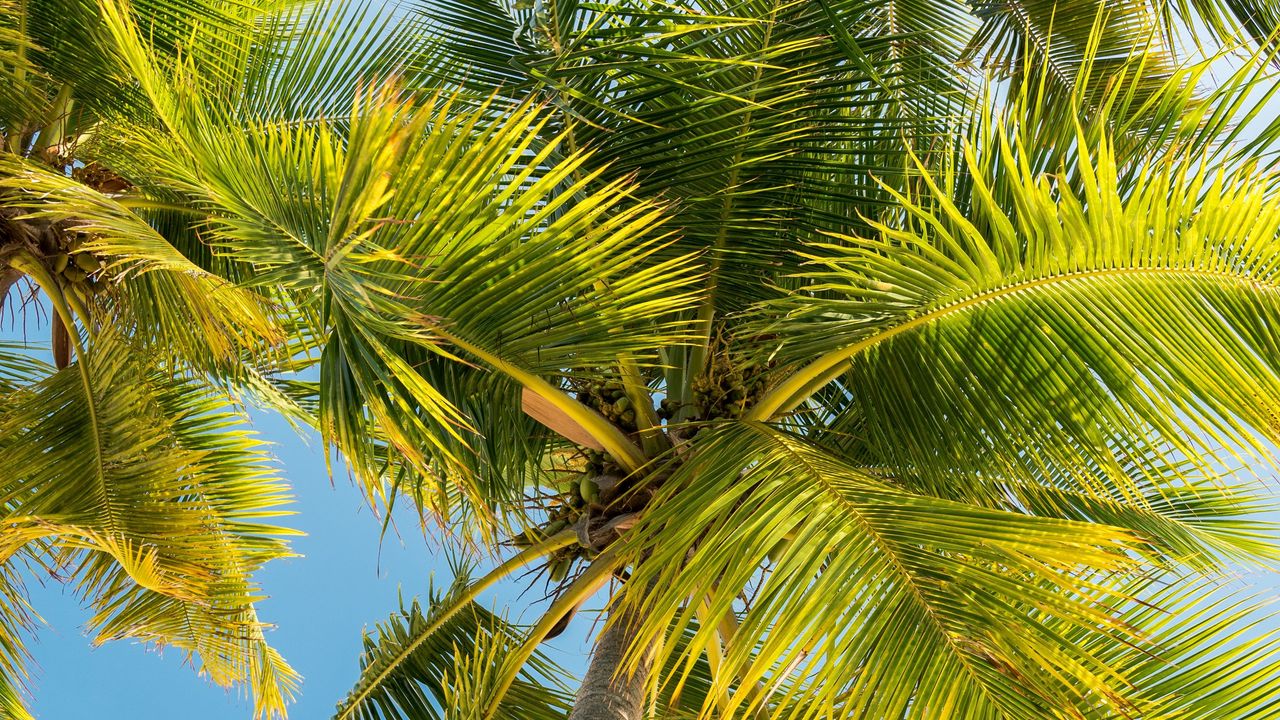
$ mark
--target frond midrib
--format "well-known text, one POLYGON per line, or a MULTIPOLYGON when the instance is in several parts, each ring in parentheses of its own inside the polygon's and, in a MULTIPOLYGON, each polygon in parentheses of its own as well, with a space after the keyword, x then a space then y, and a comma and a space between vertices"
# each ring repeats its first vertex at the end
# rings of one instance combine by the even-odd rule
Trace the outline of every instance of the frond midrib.
POLYGON ((335 720, 345 720, 356 716, 362 705, 424 642, 455 615, 476 599, 480 593, 520 566, 578 541, 576 532, 570 529, 536 544, 502 563, 491 572, 470 585, 456 597, 451 599, 450 604, 434 618, 429 618, 419 634, 403 644, 391 658, 384 661, 373 678, 365 678, 363 670, 357 686, 340 707, 335 720))
POLYGON ((749 420, 764 421, 790 411, 842 372, 841 365, 855 356, 892 338, 940 319, 998 301, 1009 296, 1054 285, 1121 277, 1163 275, 1215 280, 1248 286, 1263 293, 1280 291, 1280 283, 1219 269, 1203 269, 1192 267, 1160 267, 1142 266, 1071 271, 1000 285, 935 308, 902 323, 840 349, 824 354, 802 369, 765 397, 743 417, 749 420))
MULTIPOLYGON (((681 403, 690 401, 692 390, 692 380, 705 371, 705 365, 713 338, 716 307, 724 256, 729 237, 730 218, 734 210, 736 195, 733 191, 740 182, 740 167, 744 157, 744 149, 740 144, 733 156, 725 186, 725 194, 720 208, 718 228, 712 244, 707 275, 708 281, 705 297, 695 319, 695 328, 699 341, 689 354, 689 363, 683 379, 686 386, 677 389, 681 403)), ((740 137, 748 136, 751 130, 763 75, 763 65, 755 65, 750 85, 751 89, 743 99, 749 104, 738 132, 740 137)), ((769 50, 779 11, 787 2, 773 2, 764 27, 764 34, 760 44, 760 53, 769 50)))
POLYGON ((861 526, 867 537, 878 547, 895 570, 913 599, 943 639, 957 661, 973 681, 993 702, 992 707, 1004 718, 1004 714, 995 698, 990 696, 981 675, 967 660, 952 634, 922 591, 890 540, 886 539, 866 517, 857 506, 850 502, 833 486, 819 469, 785 443, 756 425, 755 431, 780 448, 795 463, 804 468, 819 487, 821 494, 829 497, 861 526))

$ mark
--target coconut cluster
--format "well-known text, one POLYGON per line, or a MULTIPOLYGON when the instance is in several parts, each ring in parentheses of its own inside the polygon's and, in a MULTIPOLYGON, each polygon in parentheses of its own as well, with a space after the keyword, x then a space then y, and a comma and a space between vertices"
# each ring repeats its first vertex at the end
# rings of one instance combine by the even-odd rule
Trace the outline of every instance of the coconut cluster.
MULTIPOLYGON (((604 474, 610 470, 615 472, 620 469, 604 454, 593 450, 584 450, 574 463, 575 467, 566 480, 556 484, 556 494, 550 496, 546 522, 541 527, 528 529, 512 537, 512 544, 518 547, 524 547, 561 532, 577 524, 584 514, 596 516, 604 509, 601 505, 601 480, 610 477, 604 474)), ((593 557, 595 553, 591 548, 579 544, 562 548, 548 558, 548 574, 552 582, 563 582, 576 559, 593 557)))
MULTIPOLYGON (((655 483, 657 478, 629 476, 607 453, 580 447, 566 467, 557 471, 567 476, 548 498, 546 522, 514 536, 511 542, 517 546, 527 546, 571 527, 588 534, 616 517, 641 509, 652 494, 645 485, 655 483)), ((715 421, 739 417, 765 392, 774 361, 735 361, 726 351, 713 354, 706 372, 692 382, 690 402, 685 406, 670 398, 662 398, 656 411, 658 418, 672 423, 668 430, 676 439, 687 439, 715 421)), ((581 382, 577 387, 576 397, 579 402, 598 411, 613 424, 626 432, 637 432, 637 412, 620 379, 615 377, 581 382)), ((580 544, 562 548, 548 558, 548 573, 552 582, 562 582, 579 558, 591 558, 598 549, 584 539, 580 544)))
POLYGON ((597 410, 614 424, 626 432, 635 432, 637 428, 636 420, 637 416, 631 400, 626 394, 622 382, 618 380, 599 381, 588 382, 577 394, 578 401, 597 410))
MULTIPOLYGON (((570 517, 565 513, 553 513, 546 524, 539 528, 531 528, 513 536, 511 542, 515 547, 525 547, 530 546, 541 540, 559 533, 569 528, 572 523, 570 517)), ((556 551, 548 560, 549 578, 554 582, 560 582, 564 580, 574 561, 583 554, 583 548, 571 545, 556 551)))
POLYGON ((123 192, 132 188, 131 184, 126 180, 113 172, 95 163, 89 163, 82 166, 77 167, 72 170, 72 177, 83 184, 103 194, 111 195, 123 192))
POLYGON ((656 412, 659 418, 673 423, 672 432, 685 439, 691 438, 710 423, 741 417, 764 393, 768 387, 769 375, 776 365, 774 360, 737 362, 726 353, 716 353, 706 372, 693 380, 690 385, 690 402, 683 404, 669 398, 662 400, 656 412))
POLYGON ((100 258, 83 248, 83 239, 79 234, 69 233, 56 235, 46 234, 41 242, 41 248, 47 268, 55 277, 60 278, 65 286, 95 294, 105 291, 107 285, 103 272, 104 264, 100 258))
POLYGON ((775 362, 771 360, 764 363, 735 364, 727 354, 718 354, 713 359, 706 373, 694 379, 690 386, 694 417, 700 420, 709 421, 738 418, 762 395, 766 388, 768 371, 773 369, 775 362))

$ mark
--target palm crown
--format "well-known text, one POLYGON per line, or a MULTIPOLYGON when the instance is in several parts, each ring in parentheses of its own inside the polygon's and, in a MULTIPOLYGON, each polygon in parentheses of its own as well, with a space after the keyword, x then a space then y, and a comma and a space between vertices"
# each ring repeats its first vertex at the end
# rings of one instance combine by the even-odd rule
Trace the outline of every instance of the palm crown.
POLYGON ((135 637, 185 648, 218 683, 248 682, 263 716, 281 714, 297 683, 253 612, 255 569, 288 552, 283 529, 262 523, 285 498, 235 408, 254 401, 318 428, 378 507, 404 499, 472 545, 507 557, 493 571, 402 609, 367 640, 360 681, 338 708, 341 717, 639 717, 868 718, 1247 718, 1271 713, 1277 638, 1253 630, 1259 610, 1225 580, 1233 568, 1276 561, 1261 484, 1235 466, 1270 462, 1280 385, 1275 336, 1280 205, 1266 160, 1277 128, 1241 134, 1257 113, 1280 11, 1264 2, 1168 4, 794 0, 705 3, 448 0, 416 8, 218 2, 1 0, 0 245, 4 287, 38 288, 51 306, 53 368, 15 346, 0 353, 7 520, 0 628, 4 713, 22 718, 23 563, 65 574, 93 604, 98 638, 135 637), (535 649, 607 586, 611 616, 575 703, 565 674, 535 649), (555 598, 541 622, 521 628, 476 603, 481 591, 533 562, 544 566, 555 598), (1188 27, 1235 52, 1236 70, 1213 88, 1181 49, 1188 27))

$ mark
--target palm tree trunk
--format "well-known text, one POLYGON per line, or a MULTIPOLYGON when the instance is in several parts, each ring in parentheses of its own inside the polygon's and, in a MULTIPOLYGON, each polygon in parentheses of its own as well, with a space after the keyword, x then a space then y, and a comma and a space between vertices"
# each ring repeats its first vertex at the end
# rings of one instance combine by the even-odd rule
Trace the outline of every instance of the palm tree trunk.
POLYGON ((645 708, 645 685, 651 669, 651 653, 646 653, 645 659, 633 675, 621 671, 623 661, 634 641, 636 617, 620 617, 603 631, 599 637, 569 720, 642 720, 645 708))
POLYGON ((18 282, 22 277, 22 273, 12 268, 6 268, 0 271, 0 312, 2 312, 5 306, 5 300, 12 286, 18 282))

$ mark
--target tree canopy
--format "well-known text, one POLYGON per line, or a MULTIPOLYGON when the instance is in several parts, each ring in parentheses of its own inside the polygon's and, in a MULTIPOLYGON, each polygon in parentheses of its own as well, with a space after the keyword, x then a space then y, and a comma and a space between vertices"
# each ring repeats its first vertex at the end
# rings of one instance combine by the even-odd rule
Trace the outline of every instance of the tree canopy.
POLYGON ((287 553, 286 490, 245 422, 244 406, 263 406, 317 430, 377 510, 404 502, 492 571, 459 571, 456 583, 398 609, 366 639, 359 681, 337 707, 338 719, 618 718, 1119 719, 1270 718, 1280 691, 1280 637, 1233 573, 1280 562, 1270 507, 1280 421, 1280 208, 1274 160, 1280 125, 1264 113, 1274 88, 1280 9, 1272 0, 1148 2, 889 0, 754 0, 676 4, 653 0, 439 0, 401 5, 345 0, 0 0, 0 287, 29 313, 49 307, 50 353, 0 346, 0 490, 5 515, 0 557, 0 717, 22 718, 29 609, 21 578, 32 570, 64 578, 92 608, 95 641, 130 638, 182 648, 214 682, 250 687, 259 717, 282 717, 299 681, 257 620, 255 571, 287 553), (611 599, 591 669, 579 684, 537 649, 601 592, 611 599), (526 628, 478 601, 486 587, 524 566, 539 566, 554 599, 543 619, 526 628))

